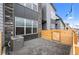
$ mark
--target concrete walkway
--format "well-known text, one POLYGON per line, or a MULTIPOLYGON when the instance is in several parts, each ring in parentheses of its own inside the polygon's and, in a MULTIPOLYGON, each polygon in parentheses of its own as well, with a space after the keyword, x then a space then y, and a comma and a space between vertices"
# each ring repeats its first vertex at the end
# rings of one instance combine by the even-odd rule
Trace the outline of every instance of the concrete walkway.
POLYGON ((14 55, 66 55, 70 53, 70 46, 63 45, 59 43, 53 42, 48 41, 40 38, 36 38, 38 39, 34 39, 27 41, 25 41, 24 46, 23 48, 19 50, 12 53, 14 55))

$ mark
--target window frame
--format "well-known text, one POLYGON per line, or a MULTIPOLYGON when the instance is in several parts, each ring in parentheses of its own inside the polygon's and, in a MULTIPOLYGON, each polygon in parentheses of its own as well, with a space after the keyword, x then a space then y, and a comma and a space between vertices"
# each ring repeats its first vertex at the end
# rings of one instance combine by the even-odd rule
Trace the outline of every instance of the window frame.
MULTIPOLYGON (((16 27, 23 27, 21 26, 16 26, 16 18, 15 21, 15 36, 23 35, 27 35, 36 34, 38 33, 38 20, 29 19, 27 20, 31 20, 31 26, 32 24, 31 29, 31 33, 27 34, 26 32, 26 30, 27 32, 26 27, 30 27, 25 25, 27 24, 26 23, 27 19, 25 18, 22 19, 24 19, 24 27, 23 25, 24 30, 24 34, 21 34, 17 35, 16 32, 16 27), (34 26, 33 22, 36 21, 37 21, 37 25, 36 29, 37 27, 37 32, 33 33, 33 24, 34 26)), ((22 18, 17 16, 14 17, 22 18)))
POLYGON ((31 26, 27 26, 26 20, 27 21, 28 20, 33 21, 29 19, 26 19, 25 22, 26 26, 25 24, 26 28, 25 26, 26 31, 27 32, 27 29, 26 29, 27 27, 31 27, 31 33, 27 33, 29 34, 25 33, 25 35, 29 35, 32 34, 32 23, 31 21, 31 26))
POLYGON ((33 2, 32 7, 32 9, 37 12, 38 12, 38 4, 34 3, 33 2), (35 6, 36 6, 36 11, 33 7, 35 6))
MULTIPOLYGON (((14 20, 15 18, 15 36, 17 35, 18 36, 16 33, 16 27, 23 27, 21 26, 16 26, 16 21, 15 17, 16 18, 15 16, 14 20)), ((21 17, 17 17, 18 18, 23 18, 21 17)), ((21 35, 25 35, 23 34, 18 34, 21 35)), ((24 32, 25 34, 25 31, 24 32)))
MULTIPOLYGON (((37 22, 37 24, 35 25, 37 29, 37 31, 35 33, 38 33, 38 21, 37 20, 33 20, 33 28, 34 28, 34 25, 35 24, 34 21, 36 21, 37 22)), ((33 32, 34 33, 34 32, 33 32)))

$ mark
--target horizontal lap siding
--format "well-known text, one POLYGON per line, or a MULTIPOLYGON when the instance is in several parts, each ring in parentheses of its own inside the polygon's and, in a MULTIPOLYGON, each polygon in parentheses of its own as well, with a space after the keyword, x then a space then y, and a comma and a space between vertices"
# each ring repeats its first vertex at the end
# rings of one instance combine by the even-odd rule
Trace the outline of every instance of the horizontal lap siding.
POLYGON ((0 32, 3 32, 3 4, 0 3, 0 32))
POLYGON ((4 4, 0 3, 0 55, 2 52, 2 38, 3 26, 3 5, 4 4))

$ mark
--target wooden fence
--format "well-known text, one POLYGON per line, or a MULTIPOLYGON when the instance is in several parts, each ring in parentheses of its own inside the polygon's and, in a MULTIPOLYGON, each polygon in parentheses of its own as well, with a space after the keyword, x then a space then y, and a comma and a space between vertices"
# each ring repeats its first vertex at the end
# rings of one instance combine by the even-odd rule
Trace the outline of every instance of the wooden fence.
POLYGON ((73 41, 72 43, 73 39, 73 34, 71 30, 42 30, 41 33, 41 38, 48 40, 53 41, 53 40, 61 42, 62 44, 71 45, 72 45, 73 41))
POLYGON ((79 47, 78 40, 78 36, 76 32, 74 32, 73 35, 73 55, 79 55, 79 47))
POLYGON ((2 33, 0 31, 0 56, 2 53, 2 33))
POLYGON ((72 54, 75 55, 79 55, 79 50, 78 37, 79 37, 75 31, 73 30, 42 30, 41 33, 41 38, 51 41, 53 41, 53 40, 61 42, 62 44, 71 45, 72 47, 72 51, 73 49, 72 54))

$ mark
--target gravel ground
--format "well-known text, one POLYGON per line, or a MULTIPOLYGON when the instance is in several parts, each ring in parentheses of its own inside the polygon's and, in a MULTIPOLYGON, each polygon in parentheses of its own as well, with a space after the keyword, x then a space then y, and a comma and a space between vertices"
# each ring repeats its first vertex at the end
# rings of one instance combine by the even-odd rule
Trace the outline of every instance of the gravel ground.
POLYGON ((35 39, 34 39, 27 41, 26 42, 25 40, 24 47, 17 51, 12 52, 12 55, 69 55, 70 53, 70 48, 72 47, 64 45, 63 45, 59 43, 52 41, 54 42, 49 41, 39 38, 35 39))

